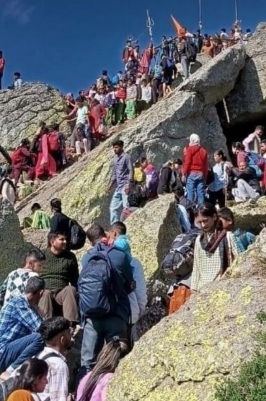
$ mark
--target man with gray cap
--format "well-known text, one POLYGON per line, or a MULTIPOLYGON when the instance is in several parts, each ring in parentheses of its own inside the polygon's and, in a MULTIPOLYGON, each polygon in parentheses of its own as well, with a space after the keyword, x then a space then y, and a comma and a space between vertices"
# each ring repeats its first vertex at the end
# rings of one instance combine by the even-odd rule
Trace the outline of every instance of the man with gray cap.
POLYGON ((200 138, 198 134, 190 134, 189 145, 186 149, 184 160, 183 171, 183 181, 186 182, 187 198, 191 201, 195 201, 199 205, 203 204, 205 200, 205 191, 204 186, 207 178, 208 170, 208 157, 207 152, 200 144, 200 138))

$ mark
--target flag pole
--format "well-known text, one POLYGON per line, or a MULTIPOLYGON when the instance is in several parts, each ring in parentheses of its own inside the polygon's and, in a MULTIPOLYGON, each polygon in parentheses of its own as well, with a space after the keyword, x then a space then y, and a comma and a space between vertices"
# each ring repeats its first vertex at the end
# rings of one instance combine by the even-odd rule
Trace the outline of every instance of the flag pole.
POLYGON ((201 34, 202 26, 202 0, 199 0, 199 28, 201 34))
POLYGON ((237 23, 238 19, 238 0, 235 0, 235 16, 236 20, 235 20, 237 23))

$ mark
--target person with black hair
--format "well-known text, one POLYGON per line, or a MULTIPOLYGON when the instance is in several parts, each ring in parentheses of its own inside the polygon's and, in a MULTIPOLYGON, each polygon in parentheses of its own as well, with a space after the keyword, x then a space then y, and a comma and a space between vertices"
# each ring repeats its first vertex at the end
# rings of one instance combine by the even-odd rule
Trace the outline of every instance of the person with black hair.
POLYGON ((218 203, 219 207, 222 208, 225 206, 226 195, 226 191, 228 184, 228 177, 229 169, 224 152, 221 150, 217 150, 214 154, 214 158, 215 164, 212 168, 213 176, 213 181, 209 185, 208 190, 209 202, 214 204, 218 203))
POLYGON ((7 200, 10 204, 14 206, 17 197, 16 194, 16 188, 14 180, 14 170, 12 166, 8 166, 5 171, 4 176, 0 184, 0 194, 4 200, 7 200))
POLYGON ((15 72, 13 76, 13 81, 14 81, 12 85, 8 86, 8 89, 12 89, 10 90, 16 89, 20 89, 22 85, 23 82, 21 78, 21 73, 19 72, 15 72))
POLYGON ((48 365, 45 361, 35 358, 31 358, 22 365, 17 373, 15 380, 14 387, 7 400, 8 401, 40 401, 40 397, 36 394, 43 392, 47 383, 48 365))
POLYGON ((195 243, 193 268, 191 280, 191 289, 194 291, 200 291, 203 286, 209 283, 220 279, 225 273, 230 266, 235 257, 240 253, 240 250, 233 234, 224 230, 218 216, 217 211, 214 205, 210 203, 203 203, 198 209, 198 214, 197 221, 200 223, 203 233, 198 236, 195 243))
POLYGON ((78 387, 77 392, 77 401, 90 401, 94 400, 103 401, 106 399, 106 390, 108 384, 112 378, 117 367, 120 361, 129 351, 129 347, 126 340, 114 337, 110 342, 105 345, 99 354, 95 366, 92 371, 87 374, 81 381, 78 387))
POLYGON ((47 379, 48 382, 43 394, 39 396, 43 399, 48 399, 51 401, 66 401, 69 393, 68 391, 69 371, 66 361, 66 354, 70 349, 72 345, 72 341, 70 327, 70 322, 66 319, 62 317, 53 317, 42 322, 39 331, 45 342, 45 346, 43 351, 37 355, 37 358, 43 359, 47 362, 49 369, 47 379))
POLYGON ((37 249, 31 249, 27 254, 25 260, 25 266, 22 268, 18 268, 9 273, 3 284, 1 285, 0 290, 0 308, 9 302, 13 298, 21 295, 25 293, 25 288, 30 277, 38 276, 42 269, 45 260, 45 256, 43 252, 37 249))
POLYGON ((59 312, 74 325, 79 322, 79 313, 77 303, 77 285, 79 274, 77 259, 74 253, 70 252, 67 248, 66 236, 62 233, 48 233, 48 247, 44 252, 46 258, 46 262, 41 274, 41 277, 45 280, 46 288, 42 298, 39 303, 39 307, 46 319, 55 316, 56 306, 59 312))
POLYGON ((11 299, 2 310, 0 314, 0 372, 6 372, 0 376, 4 379, 8 378, 12 372, 22 364, 27 359, 37 354, 42 350, 44 346, 42 336, 37 332, 43 319, 40 315, 37 308, 39 302, 43 294, 45 287, 45 281, 37 276, 29 278, 25 288, 25 294, 11 299))
POLYGON ((11 153, 11 157, 12 165, 14 169, 14 174, 15 182, 18 182, 22 173, 25 172, 27 176, 26 175, 26 180, 33 181, 35 176, 35 166, 34 168, 35 161, 35 157, 34 153, 30 150, 31 144, 28 138, 24 138, 21 142, 17 148, 11 153))
POLYGON ((245 230, 242 230, 238 228, 235 228, 235 219, 234 214, 230 208, 224 207, 218 211, 218 216, 222 223, 223 229, 224 229, 229 232, 232 232, 234 235, 238 244, 238 246, 241 252, 243 252, 247 250, 248 246, 254 243, 256 238, 256 236, 250 232, 245 230))
POLYGON ((61 199, 57 198, 53 198, 50 203, 51 210, 53 214, 53 215, 50 222, 50 233, 55 233, 59 232, 65 235, 67 240, 67 243, 69 243, 71 238, 71 229, 70 218, 64 214, 62 212, 62 204, 61 199))
POLYGON ((94 223, 87 231, 87 237, 92 247, 81 259, 81 269, 78 286, 80 299, 80 310, 84 330, 81 353, 81 369, 80 376, 84 376, 94 365, 97 357, 102 348, 105 341, 110 343, 114 336, 127 337, 131 314, 128 296, 134 288, 134 281, 129 257, 126 253, 114 247, 109 247, 107 238, 103 228, 98 224, 94 223), (112 266, 112 272, 106 277, 106 261, 103 268, 101 263, 95 263, 100 256, 99 252, 106 254, 106 258, 109 268, 112 266), (103 298, 106 302, 105 305, 109 304, 112 305, 108 313, 103 306, 103 298), (112 294, 105 291, 111 284, 113 289, 112 294), (104 291, 95 293, 95 288, 99 288, 102 287, 104 291))
POLYGON ((124 142, 121 140, 117 140, 112 144, 115 155, 112 175, 110 181, 109 188, 110 192, 112 188, 116 184, 116 188, 113 194, 112 199, 110 205, 110 224, 120 220, 120 215, 123 208, 127 208, 127 200, 128 196, 126 191, 129 187, 134 181, 134 171, 133 164, 131 158, 128 154, 124 152, 124 142))

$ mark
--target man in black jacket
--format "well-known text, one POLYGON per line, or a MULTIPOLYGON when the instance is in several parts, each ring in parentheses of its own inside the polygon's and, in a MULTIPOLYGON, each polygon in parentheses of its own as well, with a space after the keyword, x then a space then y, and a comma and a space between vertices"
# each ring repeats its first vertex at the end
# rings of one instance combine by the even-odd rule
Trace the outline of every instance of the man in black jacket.
POLYGON ((67 243, 69 243, 71 238, 70 218, 64 214, 62 212, 62 204, 60 199, 56 198, 55 198, 51 200, 50 204, 53 215, 51 219, 50 226, 50 233, 61 233, 65 235, 66 237, 67 243))
POLYGON ((236 202, 241 202, 245 201, 250 200, 256 201, 260 196, 260 183, 257 177, 255 169, 252 168, 252 166, 248 166, 246 162, 240 162, 237 168, 233 168, 231 172, 233 177, 236 181, 236 187, 232 189, 232 193, 234 197, 236 202))

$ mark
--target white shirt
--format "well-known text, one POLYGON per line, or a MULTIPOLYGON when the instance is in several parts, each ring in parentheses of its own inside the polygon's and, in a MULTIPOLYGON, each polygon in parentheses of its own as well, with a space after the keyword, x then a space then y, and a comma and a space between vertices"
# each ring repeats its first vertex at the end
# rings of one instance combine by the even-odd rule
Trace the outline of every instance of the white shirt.
POLYGON ((37 357, 41 359, 42 358, 49 353, 53 353, 58 354, 58 357, 52 356, 45 360, 49 367, 47 379, 48 383, 43 393, 38 393, 38 395, 42 401, 50 397, 50 401, 66 401, 68 396, 69 369, 66 363, 66 358, 59 352, 52 348, 47 346, 37 357))
POLYGON ((22 79, 20 78, 14 81, 14 88, 17 89, 21 88, 22 84, 22 79))
POLYGON ((85 125, 87 121, 87 118, 88 110, 87 106, 83 106, 83 107, 77 109, 77 114, 76 125, 80 124, 84 124, 85 125))
POLYGON ((12 185, 7 181, 6 180, 3 184, 1 194, 4 200, 5 199, 6 199, 13 205, 15 204, 16 196, 16 194, 12 185))
POLYGON ((152 90, 150 86, 149 85, 145 87, 143 85, 141 89, 142 93, 141 100, 147 102, 148 104, 151 100, 152 96, 152 90))

